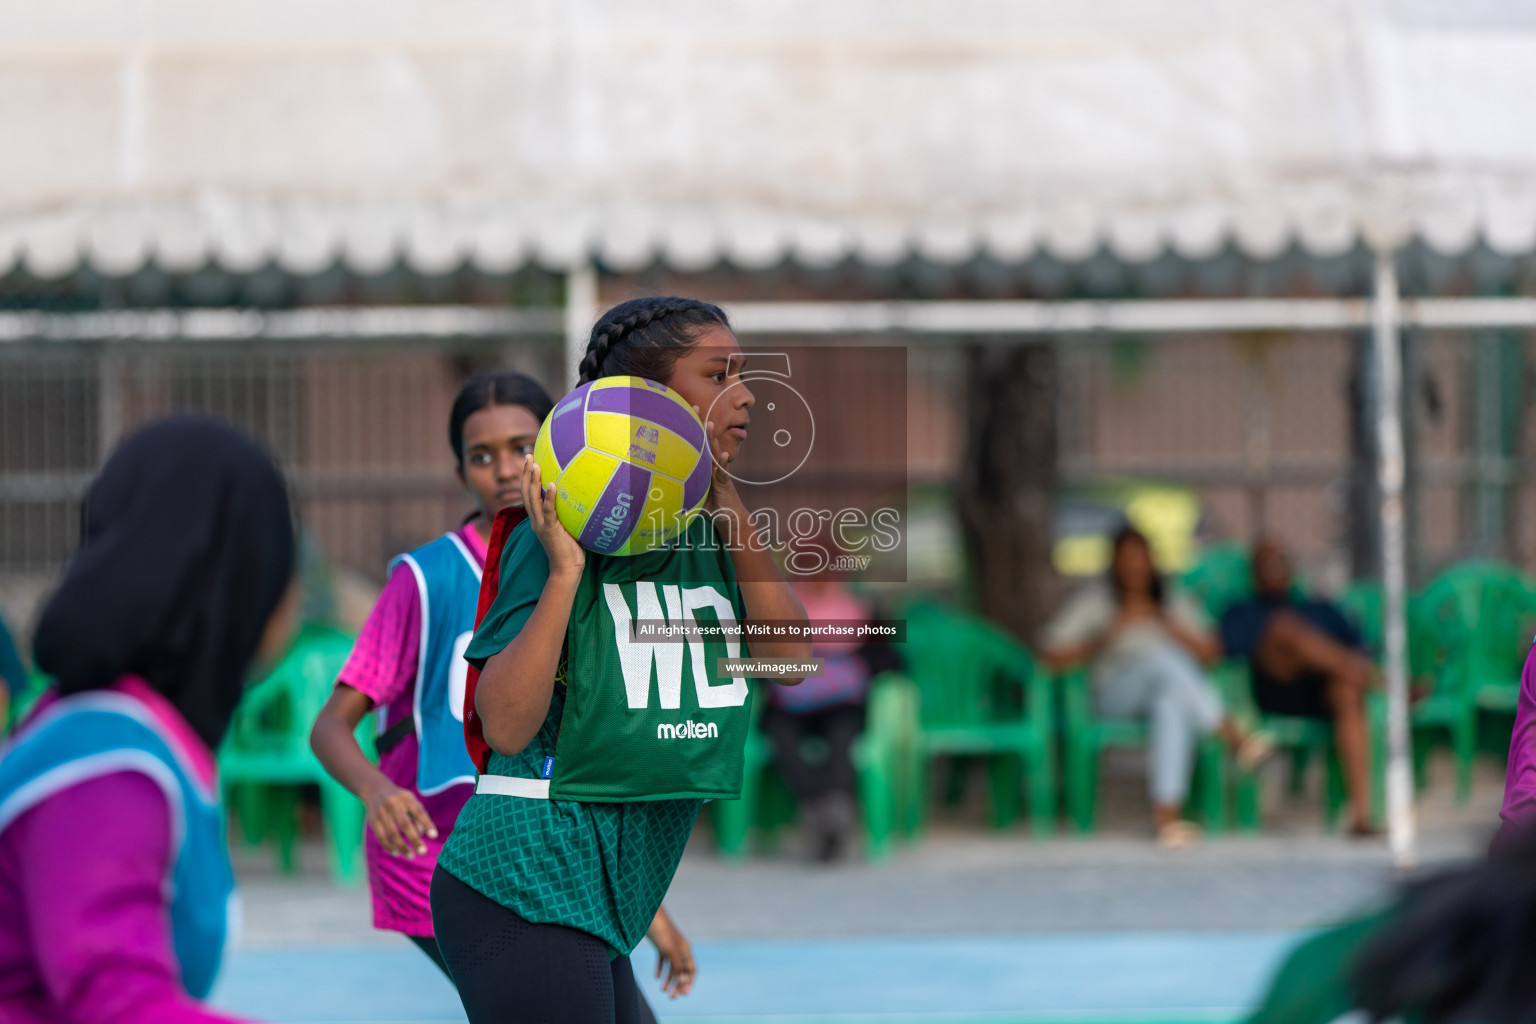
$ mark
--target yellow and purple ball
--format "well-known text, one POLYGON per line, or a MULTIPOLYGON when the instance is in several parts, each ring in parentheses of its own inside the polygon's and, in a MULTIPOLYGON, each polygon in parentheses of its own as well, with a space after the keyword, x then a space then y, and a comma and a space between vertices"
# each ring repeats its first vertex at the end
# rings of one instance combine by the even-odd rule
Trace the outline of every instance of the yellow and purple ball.
POLYGON ((708 493, 712 463, 702 422, 680 395, 665 386, 637 376, 604 377, 573 390, 557 404, 540 429, 533 454, 545 484, 555 483, 558 519, 587 550, 606 555, 635 555, 665 545, 676 537, 702 505, 708 493))

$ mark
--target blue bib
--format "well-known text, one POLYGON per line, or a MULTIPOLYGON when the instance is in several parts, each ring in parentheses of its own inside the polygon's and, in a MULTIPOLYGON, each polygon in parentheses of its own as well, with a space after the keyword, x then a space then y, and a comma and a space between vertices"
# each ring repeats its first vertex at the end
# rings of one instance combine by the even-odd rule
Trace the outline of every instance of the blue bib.
POLYGON ((413 708, 416 735, 419 743, 417 789, 423 794, 435 794, 457 784, 473 784, 477 773, 465 746, 463 710, 467 668, 463 655, 473 635, 482 572, 459 536, 451 532, 391 562, 391 569, 402 562, 410 567, 416 581, 421 604, 422 633, 413 708))
POLYGON ((52 795, 87 780, 131 770, 151 778, 165 794, 171 815, 173 860, 167 884, 173 942, 186 992, 198 999, 207 998, 221 961, 234 885, 225 839, 224 818, 215 793, 207 790, 149 709, 135 697, 117 691, 97 690, 66 696, 36 715, 0 752, 0 832, 25 811, 52 795))

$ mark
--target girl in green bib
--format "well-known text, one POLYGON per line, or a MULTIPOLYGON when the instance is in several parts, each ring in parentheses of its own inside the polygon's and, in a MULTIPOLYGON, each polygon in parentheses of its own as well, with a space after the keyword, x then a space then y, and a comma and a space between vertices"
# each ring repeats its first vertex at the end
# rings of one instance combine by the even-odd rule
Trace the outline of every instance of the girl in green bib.
POLYGON ((632 557, 603 556, 585 551, 556 519, 554 494, 530 458, 521 479, 527 518, 505 535, 496 592, 463 656, 480 670, 470 710, 491 752, 433 874, 431 901, 438 942, 471 1023, 559 1021, 563 1024, 630 1024, 640 1019, 640 1001, 627 957, 651 925, 674 874, 704 798, 739 796, 751 697, 744 679, 720 676, 719 659, 728 656, 809 658, 809 642, 725 639, 646 642, 635 640, 633 620, 682 618, 725 626, 750 621, 805 622, 805 611, 758 538, 727 470, 747 436, 753 396, 739 378, 741 353, 723 310, 693 299, 647 298, 620 304, 597 321, 581 366, 581 382, 628 374, 667 385, 700 413, 715 465, 704 515, 695 517, 673 545, 632 557))

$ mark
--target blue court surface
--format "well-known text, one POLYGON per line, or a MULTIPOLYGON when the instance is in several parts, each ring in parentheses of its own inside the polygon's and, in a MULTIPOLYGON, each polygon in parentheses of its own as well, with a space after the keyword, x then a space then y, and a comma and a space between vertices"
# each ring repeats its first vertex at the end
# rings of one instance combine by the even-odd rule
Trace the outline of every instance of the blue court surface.
MULTIPOLYGON (((693 995, 672 1003, 663 1000, 649 982, 655 954, 645 944, 635 952, 634 965, 661 1020, 742 1024, 851 1024, 855 1022, 944 1022, 948 1024, 1204 1024, 1239 1020, 1260 996, 1270 974, 1300 933, 1243 931, 756 941, 702 941, 695 946, 701 972, 693 995)), ((234 951, 228 961, 213 1002, 243 1016, 286 1024, 421 1024, 464 1021, 453 990, 427 958, 403 942, 397 946, 234 951)))

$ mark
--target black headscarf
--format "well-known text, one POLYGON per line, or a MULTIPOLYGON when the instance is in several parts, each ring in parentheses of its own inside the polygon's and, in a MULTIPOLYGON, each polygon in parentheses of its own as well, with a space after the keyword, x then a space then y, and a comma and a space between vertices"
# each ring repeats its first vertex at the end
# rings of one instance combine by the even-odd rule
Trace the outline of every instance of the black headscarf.
POLYGON ((294 571, 294 533, 284 480, 269 456, 253 441, 226 423, 204 417, 176 416, 149 424, 124 440, 93 481, 83 504, 81 541, 62 582, 42 613, 34 641, 35 661, 66 694, 109 686, 126 674, 138 674, 173 703, 210 748, 217 748, 241 695, 248 666, 294 571))

